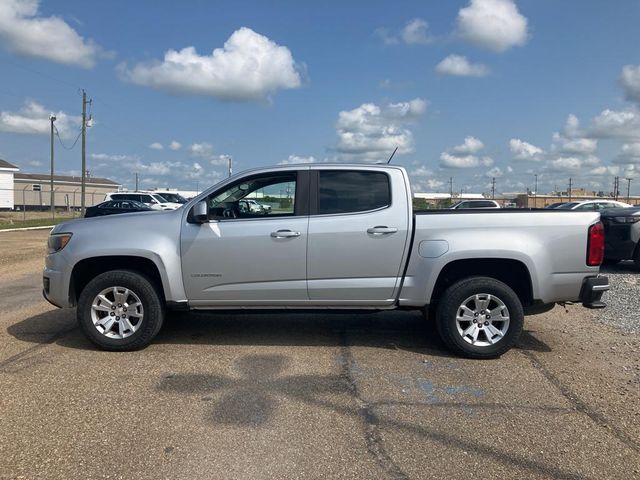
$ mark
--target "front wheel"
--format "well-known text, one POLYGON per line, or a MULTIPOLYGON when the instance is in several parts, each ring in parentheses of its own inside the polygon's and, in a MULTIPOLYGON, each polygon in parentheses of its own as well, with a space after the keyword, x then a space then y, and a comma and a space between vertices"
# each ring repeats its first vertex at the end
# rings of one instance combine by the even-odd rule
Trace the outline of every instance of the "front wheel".
POLYGON ((469 358, 484 359, 497 358, 510 349, 518 340, 522 332, 524 317, 522 305, 516 293, 504 283, 489 277, 471 277, 455 283, 446 290, 441 298, 436 311, 436 327, 443 342, 455 353, 469 358))
POLYGON ((87 337, 100 348, 113 351, 130 351, 146 347, 160 330, 164 319, 164 308, 160 297, 152 282, 146 277, 136 272, 124 270, 116 270, 103 273, 91 280, 83 290, 79 298, 77 308, 77 318, 79 325, 87 337))

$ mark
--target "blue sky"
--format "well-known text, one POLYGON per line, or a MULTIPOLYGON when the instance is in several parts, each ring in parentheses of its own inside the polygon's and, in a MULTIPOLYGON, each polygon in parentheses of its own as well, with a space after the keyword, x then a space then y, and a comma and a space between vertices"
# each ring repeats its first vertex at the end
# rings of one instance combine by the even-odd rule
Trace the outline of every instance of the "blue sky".
MULTIPOLYGON (((66 146, 72 144, 80 128, 81 88, 92 98, 93 125, 88 129, 87 166, 92 175, 109 177, 131 187, 137 171, 145 187, 168 186, 190 189, 212 183, 226 176, 226 159, 232 156, 235 170, 290 161, 378 161, 400 147, 394 162, 408 167, 416 191, 447 191, 450 176, 457 191, 487 191, 493 176, 499 192, 522 191, 532 186, 537 173, 540 192, 566 187, 570 176, 578 186, 611 192, 614 176, 633 178, 632 193, 640 191, 640 1, 583 1, 517 0, 408 1, 130 2, 0 0, 0 157, 28 172, 48 172, 48 114, 56 112, 58 129, 66 146)), ((57 172, 79 173, 80 149, 65 150, 56 143, 57 172)))

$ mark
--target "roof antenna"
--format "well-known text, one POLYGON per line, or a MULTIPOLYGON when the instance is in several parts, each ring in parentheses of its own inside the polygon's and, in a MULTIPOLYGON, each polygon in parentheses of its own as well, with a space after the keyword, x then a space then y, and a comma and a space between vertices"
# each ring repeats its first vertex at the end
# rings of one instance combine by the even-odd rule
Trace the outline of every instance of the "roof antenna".
POLYGON ((389 164, 394 156, 397 150, 398 150, 398 146, 396 146, 396 147, 386 163, 387 164, 389 164))

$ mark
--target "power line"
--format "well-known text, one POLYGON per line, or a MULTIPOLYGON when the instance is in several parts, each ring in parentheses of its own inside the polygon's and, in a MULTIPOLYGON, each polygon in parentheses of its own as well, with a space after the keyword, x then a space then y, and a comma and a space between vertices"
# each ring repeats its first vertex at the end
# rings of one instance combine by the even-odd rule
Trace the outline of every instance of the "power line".
POLYGON ((33 73, 57 82, 71 86, 75 88, 81 88, 72 83, 61 79, 57 77, 50 74, 45 73, 36 69, 22 65, 11 60, 5 57, 4 61, 12 65, 17 68, 33 73))
POLYGON ((78 141, 82 133, 81 129, 71 146, 72 147, 66 147, 61 138, 58 130, 56 126, 54 124, 54 127, 55 133, 59 141, 63 148, 67 150, 71 150, 74 148, 78 141))

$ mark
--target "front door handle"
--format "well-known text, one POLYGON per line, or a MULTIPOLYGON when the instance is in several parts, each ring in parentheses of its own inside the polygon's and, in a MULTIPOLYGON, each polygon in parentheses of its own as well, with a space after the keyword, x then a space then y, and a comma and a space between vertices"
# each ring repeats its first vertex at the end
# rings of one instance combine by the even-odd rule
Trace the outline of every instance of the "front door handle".
POLYGON ((376 235, 384 235, 396 233, 398 229, 394 227, 380 226, 376 226, 367 229, 367 233, 369 234, 376 235))
POLYGON ((270 236, 273 238, 287 238, 298 237, 301 235, 300 232, 293 231, 289 230, 279 230, 275 232, 271 232, 270 236))

